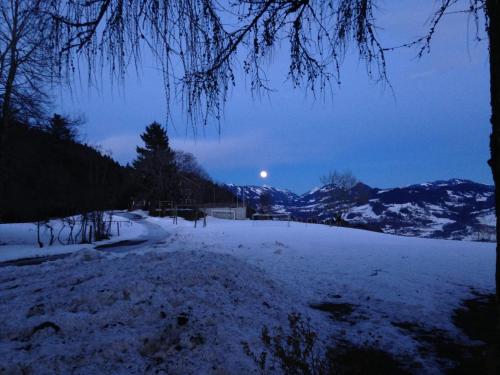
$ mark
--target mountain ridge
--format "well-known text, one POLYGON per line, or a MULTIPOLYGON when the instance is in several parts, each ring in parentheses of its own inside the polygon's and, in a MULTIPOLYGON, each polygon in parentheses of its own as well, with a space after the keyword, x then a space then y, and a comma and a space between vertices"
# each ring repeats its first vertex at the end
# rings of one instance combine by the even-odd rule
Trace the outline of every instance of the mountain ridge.
POLYGON ((284 189, 278 189, 268 186, 247 186, 227 185, 232 192, 254 209, 259 209, 262 194, 267 194, 271 203, 270 211, 278 213, 288 213, 297 219, 321 222, 329 222, 341 213, 342 219, 350 225, 364 227, 383 232, 402 235, 445 239, 495 241, 495 221, 494 186, 480 183, 465 179, 454 178, 447 180, 440 180, 386 189, 374 188, 362 183, 355 185, 348 193, 348 199, 341 202, 335 196, 337 187, 333 185, 325 185, 300 195, 284 189))

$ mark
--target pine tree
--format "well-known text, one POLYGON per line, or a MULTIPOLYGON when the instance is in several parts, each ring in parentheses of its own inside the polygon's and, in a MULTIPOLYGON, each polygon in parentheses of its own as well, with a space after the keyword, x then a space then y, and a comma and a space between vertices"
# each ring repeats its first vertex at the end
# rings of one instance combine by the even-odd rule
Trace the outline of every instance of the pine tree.
POLYGON ((78 126, 80 126, 82 121, 78 119, 71 119, 67 117, 62 116, 59 114, 55 114, 50 118, 46 128, 46 132, 50 134, 59 140, 70 141, 75 141, 78 136, 78 126))
POLYGON ((154 122, 146 127, 145 132, 141 134, 141 138, 144 143, 144 147, 137 147, 136 150, 138 155, 133 165, 139 175, 143 189, 144 198, 155 204, 159 201, 166 200, 175 200, 177 195, 176 172, 174 157, 174 153, 170 147, 167 132, 159 123, 154 122))

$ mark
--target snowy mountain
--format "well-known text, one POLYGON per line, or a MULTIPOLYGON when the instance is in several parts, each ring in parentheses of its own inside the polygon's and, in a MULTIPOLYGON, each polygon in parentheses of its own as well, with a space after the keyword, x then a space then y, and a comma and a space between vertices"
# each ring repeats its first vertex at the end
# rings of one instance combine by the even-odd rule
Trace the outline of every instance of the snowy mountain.
POLYGON ((494 187, 461 179, 430 182, 397 188, 385 189, 372 188, 367 185, 359 183, 349 191, 347 201, 339 202, 337 186, 326 185, 299 196, 291 192, 268 187, 229 185, 230 189, 241 197, 245 195, 245 201, 254 208, 259 208, 260 195, 264 192, 270 195, 272 203, 272 210, 276 212, 287 212, 300 219, 324 222, 333 218, 337 212, 342 212, 342 217, 350 224, 388 233, 420 237, 464 240, 495 240, 494 187))
POLYGON ((254 186, 256 185, 238 186, 229 184, 228 187, 231 191, 237 197, 240 202, 243 201, 251 207, 257 208, 260 204, 262 195, 268 195, 272 204, 272 210, 275 212, 288 212, 289 207, 294 206, 299 197, 298 195, 290 191, 267 186, 254 186))

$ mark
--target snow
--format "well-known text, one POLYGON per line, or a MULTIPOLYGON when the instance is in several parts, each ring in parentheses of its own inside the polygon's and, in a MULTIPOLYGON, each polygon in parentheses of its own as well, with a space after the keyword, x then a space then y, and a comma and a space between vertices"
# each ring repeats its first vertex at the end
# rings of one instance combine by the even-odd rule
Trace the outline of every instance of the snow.
MULTIPOLYGON (((288 288, 299 292, 305 302, 331 300, 332 295, 342 295, 341 301, 358 305, 358 313, 370 317, 357 325, 356 330, 347 330, 346 336, 350 341, 375 343, 371 334, 378 331, 382 336, 376 344, 386 350, 420 356, 411 340, 390 323, 394 321, 415 321, 427 327, 437 327, 458 334, 450 320, 453 309, 457 308, 461 300, 469 296, 471 287, 483 292, 492 292, 494 288, 494 244, 475 243, 402 237, 359 230, 291 222, 289 227, 273 222, 253 228, 251 222, 233 222, 211 219, 205 229, 194 229, 191 223, 183 223, 176 227, 165 221, 164 227, 174 233, 169 249, 174 250, 197 248, 213 252, 230 254, 262 268, 276 280, 283 282, 288 288)), ((155 219, 161 224, 161 219, 155 219)))
POLYGON ((456 202, 462 200, 463 196, 461 195, 456 194, 452 191, 450 190, 446 190, 447 193, 449 198, 450 198, 452 202, 456 202))
POLYGON ((450 224, 455 223, 455 221, 447 218, 432 217, 433 222, 432 225, 432 231, 438 230, 442 230, 445 225, 449 225, 450 224))
POLYGON ((25 371, 40 374, 66 373, 89 374, 143 374, 152 368, 173 374, 222 374, 247 373, 254 367, 249 358, 242 354, 242 341, 248 341, 254 348, 259 346, 258 336, 263 325, 271 323, 285 324, 292 297, 262 271, 231 256, 189 251, 158 254, 151 253, 142 256, 131 254, 121 258, 111 257, 91 250, 78 253, 69 258, 33 267, 16 268, 1 274, 0 314, 4 320, 0 336, 0 372, 11 373, 25 371), (45 322, 55 323, 59 329, 46 328, 34 333, 34 328, 45 322))
POLYGON ((450 180, 449 180, 438 183, 437 186, 442 187, 442 186, 457 185, 458 185, 470 182, 469 181, 455 178, 450 180))
POLYGON ((242 353, 241 341, 250 341, 252 348, 258 348, 258 336, 263 325, 286 325, 286 315, 295 310, 311 318, 312 327, 320 333, 322 341, 346 339, 353 343, 370 344, 399 355, 408 355, 422 363, 422 373, 439 373, 433 357, 419 351, 414 340, 390 322, 414 322, 428 328, 442 328, 455 337, 465 340, 451 322, 452 311, 471 294, 471 288, 485 293, 494 291, 495 244, 489 243, 463 242, 403 237, 352 229, 313 224, 266 221, 261 222, 224 220, 208 217, 206 228, 180 219, 176 226, 171 219, 147 218, 147 222, 165 231, 165 239, 128 254, 99 253, 93 250, 81 251, 68 258, 36 266, 3 268, 0 277, 0 313, 6 325, 0 332, 0 355, 7 372, 17 366, 36 364, 39 373, 70 373, 75 365, 80 373, 144 373, 149 365, 158 370, 164 368, 170 373, 201 373, 205 374, 256 373, 255 365, 242 353), (309 304, 317 302, 349 303, 355 305, 354 322, 332 320, 328 315, 309 308, 309 304), (46 321, 54 322, 62 329, 57 333, 50 328, 31 334, 33 327, 46 321), (187 314, 190 322, 180 327, 175 319, 181 314, 187 314), (152 358, 162 358, 163 362, 154 362, 152 358))
MULTIPOLYGON (((53 227, 53 231, 55 238, 53 246, 49 246, 50 232, 46 226, 41 226, 40 235, 44 247, 40 248, 37 244, 37 227, 36 223, 22 223, 0 224, 0 261, 6 261, 24 258, 29 258, 72 253, 84 249, 91 248, 96 244, 84 244, 64 245, 59 242, 57 238, 59 233, 63 243, 67 240, 69 231, 68 225, 63 227, 62 220, 52 220, 48 223, 53 227)), ((119 240, 127 240, 134 239, 145 233, 143 225, 135 223, 117 214, 112 217, 112 221, 119 221, 120 231, 120 235, 118 236, 116 224, 111 225, 111 239, 99 242, 98 244, 104 244, 119 240)), ((78 233, 78 227, 75 227, 74 232, 78 233)), ((138 211, 137 214, 144 214, 138 211)))
POLYGON ((367 204, 366 205, 356 206, 351 209, 350 213, 357 214, 361 215, 360 219, 369 219, 376 220, 380 217, 373 210, 371 205, 367 204))
POLYGON ((432 213, 440 213, 440 214, 444 212, 444 211, 443 207, 436 205, 432 204, 428 204, 427 207, 432 213))
POLYGON ((314 188, 307 193, 307 194, 311 195, 319 191, 320 191, 320 187, 314 187, 314 188))
POLYGON ((407 203, 399 204, 394 203, 388 206, 388 211, 390 211, 396 213, 401 214, 400 210, 407 209, 416 211, 420 210, 420 207, 415 204, 411 203, 407 203))
POLYGON ((486 210, 486 212, 485 213, 478 216, 477 218, 480 223, 488 226, 495 227, 496 223, 496 217, 495 213, 490 211, 491 210, 486 210))

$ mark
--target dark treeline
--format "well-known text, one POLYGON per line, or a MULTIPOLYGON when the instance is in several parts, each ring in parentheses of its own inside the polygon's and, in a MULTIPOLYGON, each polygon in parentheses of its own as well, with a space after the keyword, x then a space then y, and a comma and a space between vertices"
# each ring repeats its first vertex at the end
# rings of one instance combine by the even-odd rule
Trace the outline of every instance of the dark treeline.
POLYGON ((130 208, 133 201, 146 200, 149 207, 157 206, 160 201, 169 200, 177 204, 187 203, 198 204, 210 202, 214 199, 232 202, 233 196, 227 190, 211 181, 207 174, 200 168, 191 154, 179 152, 172 154, 172 169, 168 176, 164 176, 169 184, 169 189, 158 194, 151 191, 150 180, 133 167, 121 165, 97 149, 78 141, 76 122, 55 114, 46 124, 35 126, 17 122, 9 128, 9 141, 3 151, 3 163, 0 179, 1 186, 0 203, 0 222, 37 221, 95 211, 130 208))
POLYGON ((131 182, 132 172, 127 168, 122 167, 112 159, 93 148, 78 142, 74 139, 59 136, 42 127, 32 127, 19 123, 10 128, 9 140, 4 152, 4 174, 2 178, 3 188, 1 199, 2 222, 41 220, 102 209, 123 208, 127 206, 129 196, 133 190, 131 182))

